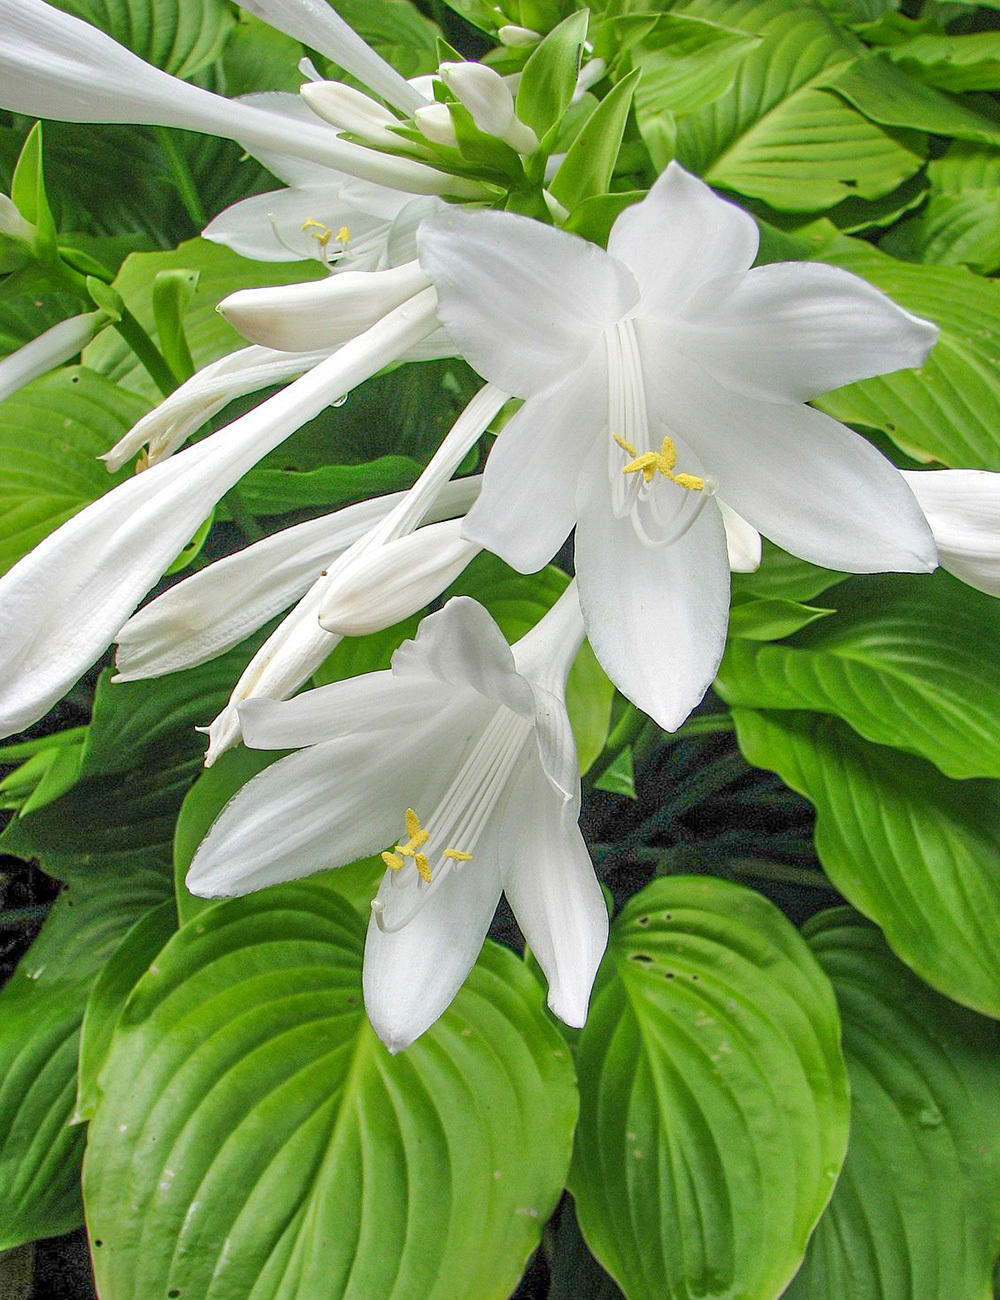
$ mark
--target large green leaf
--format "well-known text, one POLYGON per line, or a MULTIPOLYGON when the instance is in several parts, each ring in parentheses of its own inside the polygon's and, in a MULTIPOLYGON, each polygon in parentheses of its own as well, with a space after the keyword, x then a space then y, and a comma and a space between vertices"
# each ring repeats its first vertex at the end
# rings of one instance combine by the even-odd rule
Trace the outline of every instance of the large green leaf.
POLYGON ((779 210, 818 212, 848 197, 873 198, 890 192, 921 166, 925 144, 919 133, 881 128, 825 87, 834 70, 854 61, 864 48, 816 5, 789 5, 782 0, 691 0, 684 11, 766 37, 741 61, 730 93, 680 120, 676 149, 681 162, 713 184, 765 201, 779 210))
POLYGON ((839 1023, 832 991, 797 932, 772 904, 751 890, 709 877, 672 877, 658 880, 630 900, 617 920, 577 1053, 582 1108, 570 1184, 587 1244, 630 1300, 686 1300, 690 1297, 775 1300, 802 1259, 809 1234, 833 1189, 847 1143, 848 1084, 839 1048, 839 1023))
POLYGON ((60 894, 41 932, 0 993, 0 1251, 33 1239, 68 1232, 81 1221, 79 1178, 84 1139, 83 1131, 69 1126, 76 1089, 77 1047, 85 1003, 95 975, 135 919, 169 892, 169 876, 133 860, 128 869, 96 879, 75 882, 60 894))
POLYGON ((899 66, 932 86, 948 91, 1000 90, 1000 31, 987 31, 964 35, 950 35, 923 33, 890 49, 888 54, 899 66))
POLYGON ((220 54, 234 22, 233 10, 222 0, 57 0, 58 7, 97 26, 148 62, 178 76, 187 77, 213 62, 220 54))
POLYGON ((951 777, 1000 776, 1000 603, 940 571, 933 575, 873 575, 843 583, 825 598, 839 613, 809 625, 789 644, 763 644, 743 639, 730 641, 716 687, 728 704, 768 709, 808 709, 841 717, 866 739, 922 755, 951 777))
MULTIPOLYGON (((195 364, 199 368, 247 344, 215 310, 220 300, 237 289, 290 283, 317 278, 325 274, 317 262, 261 263, 244 258, 226 248, 199 238, 188 241, 171 251, 133 254, 125 261, 113 285, 146 329, 153 332, 152 288, 155 275, 165 269, 186 269, 199 273, 198 285, 184 316, 187 338, 195 364)), ((126 344, 115 334, 105 333, 87 348, 83 357, 87 364, 118 383, 153 400, 159 399, 152 381, 126 344)))
POLYGON ((116 1030, 87 1150, 84 1190, 101 1300, 173 1295, 230 1300, 370 1300, 375 1296, 442 1300, 506 1300, 563 1186, 577 1104, 568 1050, 543 1012, 541 988, 513 953, 490 944, 452 1006, 429 1032, 396 1058, 378 1042, 363 1013, 360 976, 364 922, 346 902, 317 884, 300 884, 218 905, 198 916, 172 939, 133 993, 116 1030))
POLYGON ((104 377, 84 367, 66 367, 39 378, 0 403, 0 571, 7 569, 62 523, 130 474, 130 470, 111 476, 99 457, 148 410, 148 404, 133 394, 121 392, 104 377))
POLYGON ((802 1270, 786 1294, 786 1300, 958 1300, 989 1300, 994 1261, 1000 1246, 1000 1140, 995 1119, 1000 1110, 1000 1075, 996 1069, 1000 1040, 996 1025, 946 1001, 927 988, 892 956, 876 930, 845 909, 835 909, 807 923, 808 942, 834 986, 840 1009, 852 1096, 851 1134, 846 1161, 832 1200, 811 1241, 802 1270))
POLYGON ((895 260, 862 241, 843 238, 826 245, 818 256, 866 278, 905 308, 938 324, 941 332, 928 360, 918 370, 903 370, 842 388, 817 400, 815 404, 838 419, 882 430, 906 451, 922 460, 938 459, 947 465, 1000 470, 1000 285, 959 267, 916 265, 895 260))
POLYGON ((958 1002, 1000 1018, 1000 970, 994 957, 1000 940, 1000 783, 986 780, 950 781, 924 760, 863 741, 840 720, 809 713, 766 713, 737 708, 733 714, 740 746, 749 762, 776 772, 786 784, 809 799, 817 809, 816 850, 834 885, 857 909, 878 923, 894 951, 928 983, 958 1002))

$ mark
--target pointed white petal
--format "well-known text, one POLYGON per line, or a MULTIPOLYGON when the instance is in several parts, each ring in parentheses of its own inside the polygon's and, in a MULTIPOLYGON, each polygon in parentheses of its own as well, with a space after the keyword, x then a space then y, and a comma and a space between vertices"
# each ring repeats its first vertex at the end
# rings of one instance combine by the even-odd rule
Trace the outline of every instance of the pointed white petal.
POLYGON ((431 805, 443 791, 451 771, 432 761, 439 720, 432 717, 403 737, 390 739, 382 730, 357 733, 307 748, 272 765, 241 789, 222 811, 196 853, 186 879, 188 889, 200 896, 216 897, 236 895, 348 863, 390 845, 402 830, 406 807, 431 805))
MULTIPOLYGON (((312 220, 336 232, 344 225, 348 225, 355 248, 361 247, 367 256, 351 257, 350 264, 352 270, 377 269, 390 222, 383 218, 347 212, 337 187, 298 187, 254 196, 231 205, 209 223, 202 233, 204 238, 227 247, 244 256, 259 261, 284 262, 295 259, 315 259, 320 249, 311 234, 316 228, 303 229, 305 222, 312 220)), ((337 258, 338 267, 346 262, 347 253, 337 258)))
POLYGON ((642 201, 626 209, 615 221, 608 243, 608 253, 630 267, 641 290, 643 314, 664 313, 673 317, 701 284, 716 277, 746 271, 756 256, 759 239, 756 223, 745 211, 715 195, 709 187, 672 161, 642 201))
POLYGON ((903 368, 921 365, 936 340, 938 327, 903 310, 867 282, 838 267, 814 263, 787 262, 756 267, 744 275, 726 276, 704 285, 687 304, 680 345, 724 385, 752 397, 785 402, 801 402, 848 383, 903 368))
POLYGON ((710 500, 685 535, 667 546, 653 550, 639 543, 629 518, 613 518, 605 455, 594 456, 594 474, 589 474, 590 494, 582 508, 576 535, 576 565, 578 589, 590 643, 604 670, 622 693, 667 730, 676 730, 700 701, 715 676, 725 644, 729 593, 729 566, 721 515, 710 500))
POLYGON ((31 381, 76 356, 82 349, 109 321, 105 314, 98 311, 75 316, 60 322, 27 344, 0 360, 0 402, 31 381))
POLYGON ((455 596, 442 609, 421 621, 416 637, 398 648, 392 657, 392 671, 395 676, 416 682, 430 679, 460 689, 470 688, 480 695, 503 704, 522 717, 530 718, 535 714, 532 687, 517 673, 511 649, 493 619, 479 603, 469 597, 455 596))
POLYGON ((582 368, 558 380, 550 389, 531 397, 504 427, 491 450, 484 473, 483 492, 465 520, 465 536, 499 556, 518 571, 526 573, 538 570, 554 556, 575 524, 577 484, 582 467, 598 431, 605 426, 608 417, 607 364, 604 346, 600 341, 582 368))
POLYGON ((754 572, 760 567, 762 551, 761 537, 759 532, 723 501, 716 498, 725 526, 726 542, 730 569, 734 572, 754 572))
POLYGON ((259 459, 334 400, 382 368, 434 326, 434 295, 428 290, 279 393, 225 429, 113 489, 55 531, 0 579, 0 735, 19 731, 42 716, 106 648, 145 595, 196 531, 218 500, 259 459))
POLYGON ((154 68, 94 27, 39 0, 0 0, 0 104, 13 111, 58 120, 92 122, 128 122, 179 127, 236 140, 252 149, 276 150, 391 187, 418 193, 478 194, 480 188, 410 160, 383 155, 339 139, 335 131, 324 123, 298 124, 249 104, 229 100, 154 68))
POLYGON ((501 834, 503 887, 527 943, 549 981, 548 1006, 566 1024, 579 1028, 585 1023, 592 984, 608 941, 608 910, 579 827, 545 779, 536 757, 524 763, 507 800, 501 834))
POLYGON ((897 469, 863 437, 811 407, 759 401, 723 387, 696 364, 672 350, 651 321, 640 321, 646 382, 650 390, 650 405, 689 443, 718 482, 719 495, 762 534, 793 554, 824 567, 847 572, 931 571, 938 561, 931 533, 916 501, 897 469))
MULTIPOLYGON (((407 925, 396 933, 382 933, 373 914, 367 933, 363 971, 363 985, 366 1013, 376 1032, 392 1053, 403 1050, 433 1024, 454 998, 479 955, 499 900, 501 891, 495 837, 484 835, 473 861, 452 872, 407 925)), ((405 891, 416 899, 419 887, 414 883, 395 882, 386 878, 379 892, 380 897, 405 891)))
POLYGON ((932 470, 928 471, 903 472, 903 477, 913 492, 931 527, 943 566, 968 585, 994 596, 1000 596, 1000 473, 975 470, 932 470))
POLYGON ((361 38, 325 0, 247 0, 244 8, 279 30, 300 40, 310 48, 318 51, 347 71, 381 97, 408 115, 425 101, 423 96, 417 91, 361 38))
POLYGON ((525 217, 507 213, 451 209, 422 223, 418 235, 421 265, 439 289, 441 319, 468 361, 484 376, 520 398, 542 391, 585 363, 607 326, 619 320, 638 300, 638 290, 628 270, 596 245, 525 217))

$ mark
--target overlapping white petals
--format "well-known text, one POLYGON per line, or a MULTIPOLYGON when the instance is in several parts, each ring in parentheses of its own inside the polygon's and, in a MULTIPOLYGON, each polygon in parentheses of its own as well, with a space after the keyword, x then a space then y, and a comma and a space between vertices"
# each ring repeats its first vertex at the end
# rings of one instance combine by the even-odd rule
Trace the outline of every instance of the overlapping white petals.
POLYGON ((1000 596, 1000 473, 976 470, 929 470, 925 471, 904 471, 903 475, 926 517, 937 546, 942 566, 968 585, 994 596, 1000 596))
POLYGON ((760 566, 762 555, 762 541, 760 533, 722 500, 716 498, 724 523, 729 566, 733 572, 755 572, 760 566))
POLYGON ((441 319, 463 354, 480 374, 519 398, 537 393, 583 367, 603 332, 638 302, 638 289, 629 271, 594 244, 514 214, 453 209, 423 222, 417 237, 421 265, 438 288, 441 319))

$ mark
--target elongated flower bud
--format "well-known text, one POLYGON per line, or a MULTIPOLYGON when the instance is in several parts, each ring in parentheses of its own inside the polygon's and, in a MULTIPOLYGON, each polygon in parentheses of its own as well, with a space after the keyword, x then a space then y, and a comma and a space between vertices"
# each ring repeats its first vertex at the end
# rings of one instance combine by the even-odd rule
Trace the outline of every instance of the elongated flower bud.
POLYGON ((457 147, 457 138, 449 110, 444 103, 436 103, 418 109, 414 115, 414 122, 424 137, 433 143, 452 148, 457 147))
POLYGON ((373 272, 344 272, 323 280, 298 284, 237 291, 219 303, 218 311, 231 325, 252 342, 276 350, 295 352, 332 347, 354 338, 389 312, 429 286, 430 282, 414 261, 393 269, 373 272))
POLYGON ((502 77, 493 68, 474 62, 446 62, 441 64, 439 71, 442 79, 469 112, 480 131, 500 138, 520 153, 532 153, 538 146, 538 140, 533 130, 515 116, 515 107, 511 93, 502 77))
POLYGON ((373 143, 396 147, 406 144, 402 138, 389 132, 386 128, 396 124, 397 119, 377 102, 359 90, 339 82, 316 81, 305 83, 300 89, 300 95, 312 111, 339 130, 349 132, 373 143))
POLYGON ((542 39, 540 33, 525 27, 513 24, 507 24, 497 29, 497 36, 500 42, 509 48, 525 48, 536 44, 542 39))
POLYGON ((34 379, 57 367, 77 354, 107 322, 108 318, 100 310, 69 318, 57 324, 32 341, 0 361, 0 402, 34 379))
POLYGON ((9 196, 0 192, 0 236, 5 236, 30 245, 34 237, 35 227, 23 217, 9 196))

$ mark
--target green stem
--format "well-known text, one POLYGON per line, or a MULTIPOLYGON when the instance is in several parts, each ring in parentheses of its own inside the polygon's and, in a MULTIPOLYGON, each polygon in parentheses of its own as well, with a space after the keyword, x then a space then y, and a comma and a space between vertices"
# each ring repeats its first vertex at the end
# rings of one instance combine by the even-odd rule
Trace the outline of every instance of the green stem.
POLYGON ((792 865, 749 858, 728 860, 725 865, 727 873, 739 877, 795 884, 809 888, 820 889, 836 892, 836 888, 821 870, 796 867, 792 865))
POLYGON ((186 160, 177 148, 176 143, 170 131, 161 127, 154 130, 167 160, 183 205, 199 233, 207 223, 207 218, 193 178, 186 160))
POLYGON ((164 397, 168 396, 178 387, 178 381, 150 336, 130 310, 125 309, 120 321, 115 322, 115 327, 149 373, 164 397))

